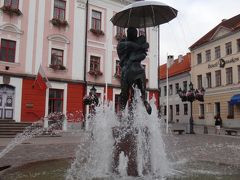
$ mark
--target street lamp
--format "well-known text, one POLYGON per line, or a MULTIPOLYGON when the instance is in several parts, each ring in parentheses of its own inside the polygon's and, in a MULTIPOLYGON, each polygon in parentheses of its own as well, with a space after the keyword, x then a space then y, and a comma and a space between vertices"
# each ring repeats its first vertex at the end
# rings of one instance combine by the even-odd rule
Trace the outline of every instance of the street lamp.
POLYGON ((97 90, 96 89, 94 85, 93 85, 91 89, 90 88, 90 93, 94 95, 95 95, 97 90))
POLYGON ((189 89, 188 91, 184 90, 183 91, 180 87, 177 92, 178 92, 179 97, 181 98, 182 102, 186 102, 186 101, 190 102, 190 106, 191 112, 190 118, 189 120, 190 130, 189 134, 195 134, 194 129, 192 109, 192 103, 196 100, 201 101, 199 102, 204 102, 204 95, 205 91, 204 88, 199 89, 195 89, 194 90, 193 85, 191 81, 189 85, 189 89))

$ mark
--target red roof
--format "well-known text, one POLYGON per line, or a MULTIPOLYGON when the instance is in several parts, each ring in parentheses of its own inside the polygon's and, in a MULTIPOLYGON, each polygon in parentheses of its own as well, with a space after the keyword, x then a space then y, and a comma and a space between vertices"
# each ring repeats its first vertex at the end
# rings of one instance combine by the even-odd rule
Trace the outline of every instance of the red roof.
POLYGON ((229 19, 225 20, 224 20, 215 27, 201 38, 190 47, 191 50, 196 48, 210 41, 211 41, 211 40, 213 36, 220 27, 224 27, 229 29, 232 32, 239 30, 240 30, 240 14, 238 15, 237 15, 229 19))
MULTIPOLYGON (((170 77, 178 75, 191 70, 191 54, 189 53, 187 53, 183 58, 182 62, 178 62, 178 59, 175 59, 173 64, 172 65, 168 70, 168 77, 170 77)), ((160 66, 159 70, 159 74, 160 80, 165 79, 166 79, 166 69, 167 65, 165 64, 164 64, 160 66)))

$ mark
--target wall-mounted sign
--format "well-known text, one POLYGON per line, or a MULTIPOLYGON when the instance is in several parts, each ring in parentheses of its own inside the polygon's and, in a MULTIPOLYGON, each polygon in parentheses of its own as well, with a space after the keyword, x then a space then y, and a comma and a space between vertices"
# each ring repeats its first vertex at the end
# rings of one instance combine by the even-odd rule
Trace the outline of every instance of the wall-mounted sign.
POLYGON ((8 85, 9 83, 10 85, 10 76, 6 75, 3 75, 3 83, 8 85))
POLYGON ((219 61, 211 64, 208 64, 208 67, 209 69, 217 67, 224 68, 226 64, 233 63, 234 63, 240 60, 239 57, 238 58, 234 58, 227 60, 222 59, 224 58, 219 59, 219 61))

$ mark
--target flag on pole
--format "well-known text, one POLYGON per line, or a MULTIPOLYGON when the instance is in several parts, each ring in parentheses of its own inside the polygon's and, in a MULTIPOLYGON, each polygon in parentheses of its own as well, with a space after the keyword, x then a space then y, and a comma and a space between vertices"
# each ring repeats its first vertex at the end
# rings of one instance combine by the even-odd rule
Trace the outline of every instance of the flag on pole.
POLYGON ((171 66, 174 62, 174 56, 172 55, 168 55, 167 58, 167 68, 170 68, 171 66))
POLYGON ((35 80, 34 85, 35 87, 36 82, 42 90, 46 90, 46 89, 51 87, 51 85, 44 71, 44 70, 40 64, 37 76, 35 80))

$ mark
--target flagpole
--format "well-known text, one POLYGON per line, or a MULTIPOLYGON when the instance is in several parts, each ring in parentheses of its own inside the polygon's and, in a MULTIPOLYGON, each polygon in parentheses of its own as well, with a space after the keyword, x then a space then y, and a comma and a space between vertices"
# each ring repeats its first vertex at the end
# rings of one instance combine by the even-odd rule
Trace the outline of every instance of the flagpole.
MULTIPOLYGON (((167 108, 166 111, 167 109, 167 113, 166 117, 167 115, 166 120, 166 132, 168 135, 168 124, 169 118, 168 120, 169 116, 169 109, 168 105, 169 107, 168 103, 169 104, 168 100, 169 92, 168 77, 168 70, 169 64, 168 59, 167 57, 167 63, 166 78, 166 83, 167 89, 166 87, 167 91, 167 100, 166 104, 167 108)), ((168 55, 166 56, 168 57, 168 55)))
POLYGON ((106 81, 105 85, 106 83, 105 87, 106 91, 105 89, 105 103, 107 103, 108 89, 107 91, 108 85, 106 81))

